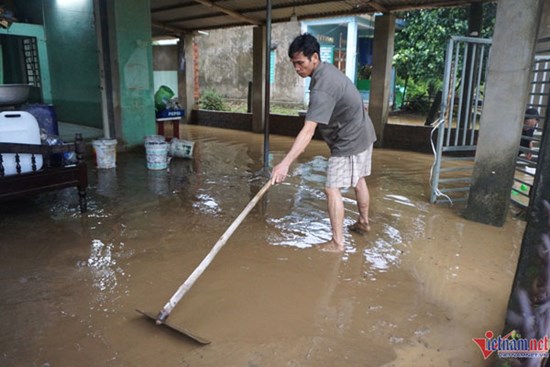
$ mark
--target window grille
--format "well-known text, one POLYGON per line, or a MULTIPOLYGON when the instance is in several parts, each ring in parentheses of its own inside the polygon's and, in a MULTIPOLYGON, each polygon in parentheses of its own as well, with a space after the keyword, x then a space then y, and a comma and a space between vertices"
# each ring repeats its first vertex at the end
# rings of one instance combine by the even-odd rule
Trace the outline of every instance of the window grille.
POLYGON ((40 74, 38 52, 37 43, 36 38, 29 38, 23 38, 23 43, 24 59, 27 82, 28 83, 35 87, 41 87, 41 83, 40 74))

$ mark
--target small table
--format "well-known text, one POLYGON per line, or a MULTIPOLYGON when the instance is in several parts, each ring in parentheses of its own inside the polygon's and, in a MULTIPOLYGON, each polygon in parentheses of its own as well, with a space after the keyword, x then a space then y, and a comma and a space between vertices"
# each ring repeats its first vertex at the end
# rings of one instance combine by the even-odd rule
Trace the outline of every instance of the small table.
POLYGON ((164 123, 167 121, 172 121, 173 137, 179 138, 179 125, 181 118, 182 117, 177 117, 175 118, 157 118, 156 120, 157 132, 158 135, 165 135, 164 130, 164 123))
POLYGON ((184 116, 184 109, 179 109, 177 110, 165 110, 160 112, 156 114, 156 118, 157 134, 164 136, 164 123, 168 121, 172 122, 173 137, 179 138, 179 124, 181 120, 184 116))

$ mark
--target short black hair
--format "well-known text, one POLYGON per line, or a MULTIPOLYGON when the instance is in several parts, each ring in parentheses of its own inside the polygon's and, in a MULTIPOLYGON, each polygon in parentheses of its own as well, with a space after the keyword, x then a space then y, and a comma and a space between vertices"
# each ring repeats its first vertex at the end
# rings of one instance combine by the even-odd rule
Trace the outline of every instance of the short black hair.
POLYGON ((540 118, 540 116, 538 110, 535 108, 527 108, 525 112, 525 119, 535 119, 539 120, 540 118))
POLYGON ((316 38, 312 35, 308 33, 304 33, 304 34, 297 36, 289 46, 288 55, 290 59, 297 53, 301 52, 310 60, 314 53, 317 53, 320 58, 320 47, 319 43, 316 38))

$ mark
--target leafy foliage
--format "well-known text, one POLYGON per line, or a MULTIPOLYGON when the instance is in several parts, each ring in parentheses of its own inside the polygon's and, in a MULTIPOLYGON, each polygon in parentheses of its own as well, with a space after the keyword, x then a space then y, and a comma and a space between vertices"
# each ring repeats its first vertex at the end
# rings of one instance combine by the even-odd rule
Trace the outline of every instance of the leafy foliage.
POLYGON ((358 79, 363 80, 369 80, 371 76, 372 72, 372 65, 363 65, 359 68, 358 73, 358 79))
MULTIPOLYGON (((397 15, 404 20, 405 24, 404 28, 396 34, 394 62, 398 78, 406 85, 411 79, 417 85, 424 84, 427 94, 424 98, 432 97, 441 86, 444 69, 446 45, 451 36, 465 36, 468 32, 469 7, 456 7, 454 8, 441 8, 430 10, 415 10, 401 13, 397 15)), ((491 37, 493 31, 496 13, 496 3, 484 3, 481 37, 491 37)), ((410 97, 420 97, 411 95, 410 97)))
POLYGON ((228 109, 224 104, 222 96, 213 90, 205 90, 202 94, 199 103, 201 108, 207 110, 223 111, 227 111, 228 109))

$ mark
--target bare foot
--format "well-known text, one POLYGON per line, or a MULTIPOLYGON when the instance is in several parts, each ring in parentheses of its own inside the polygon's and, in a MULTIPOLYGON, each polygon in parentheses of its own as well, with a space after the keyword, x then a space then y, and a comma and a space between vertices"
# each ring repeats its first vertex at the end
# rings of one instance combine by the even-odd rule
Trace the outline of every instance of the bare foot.
POLYGON ((317 247, 320 251, 329 252, 335 252, 335 253, 344 251, 344 246, 337 243, 333 240, 319 244, 317 247))
POLYGON ((365 235, 369 233, 367 232, 370 232, 370 225, 365 223, 356 222, 353 224, 348 226, 348 229, 357 233, 365 235))

